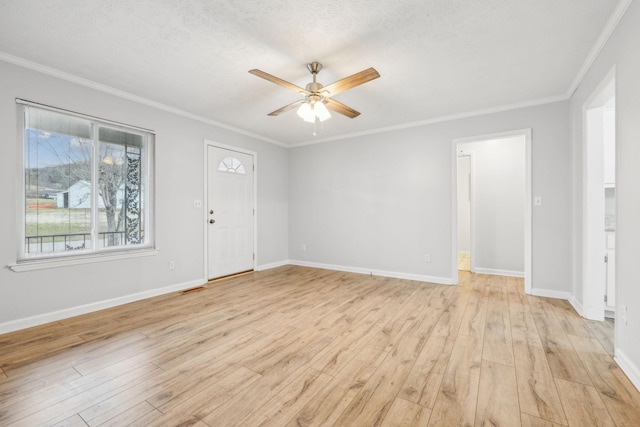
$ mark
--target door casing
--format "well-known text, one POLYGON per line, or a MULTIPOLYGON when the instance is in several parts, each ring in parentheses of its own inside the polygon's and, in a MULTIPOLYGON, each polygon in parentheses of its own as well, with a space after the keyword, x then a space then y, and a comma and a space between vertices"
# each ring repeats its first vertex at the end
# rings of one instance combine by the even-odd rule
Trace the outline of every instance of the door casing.
POLYGON ((531 294, 532 290, 532 185, 531 162, 531 138, 532 130, 530 128, 498 133, 461 138, 453 140, 451 146, 452 177, 451 206, 452 216, 451 259, 451 271, 452 283, 457 284, 458 280, 457 259, 457 165, 458 145, 464 143, 520 136, 524 138, 525 146, 525 187, 524 191, 525 195, 524 210, 524 289, 526 294, 531 294))
MULTIPOLYGON (((582 208, 582 314, 587 319, 604 321, 605 308, 604 297, 606 291, 606 266, 604 262, 605 248, 604 213, 604 175, 602 122, 599 130, 597 121, 602 120, 602 113, 605 104, 615 93, 615 66, 605 77, 584 104, 582 110, 583 125, 582 188, 583 201, 582 208)), ((619 214, 616 208, 616 216, 619 214)))

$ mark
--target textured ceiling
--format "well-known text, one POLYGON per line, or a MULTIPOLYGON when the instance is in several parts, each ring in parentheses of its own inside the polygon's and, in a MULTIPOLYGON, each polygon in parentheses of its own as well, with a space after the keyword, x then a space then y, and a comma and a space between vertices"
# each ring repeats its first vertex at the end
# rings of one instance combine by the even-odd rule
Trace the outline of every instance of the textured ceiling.
POLYGON ((286 145, 332 139, 373 130, 435 120, 513 105, 525 105, 567 97, 619 0, 380 0, 356 1, 334 0, 311 1, 291 0, 104 0, 2 0, 0 7, 0 53, 30 61, 243 130, 286 145), (369 67, 377 68, 382 77, 334 97, 363 113, 353 120, 336 114, 312 137, 313 125, 304 122, 292 111, 270 118, 267 113, 298 99, 298 95, 247 73, 255 67, 303 87, 311 80, 305 64, 319 60, 324 66, 317 79, 325 85, 369 67))

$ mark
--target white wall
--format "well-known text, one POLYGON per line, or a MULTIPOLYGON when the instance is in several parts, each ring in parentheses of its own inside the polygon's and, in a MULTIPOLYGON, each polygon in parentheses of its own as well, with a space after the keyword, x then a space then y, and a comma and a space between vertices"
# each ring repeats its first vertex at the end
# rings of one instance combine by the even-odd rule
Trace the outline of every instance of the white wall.
POLYGON ((474 211, 475 215, 474 248, 473 254, 475 271, 479 273, 524 276, 524 206, 525 184, 525 138, 521 136, 461 144, 457 147, 465 152, 472 152, 474 157, 474 211))
POLYGON ((0 197, 5 203, 0 204, 0 262, 4 267, 16 262, 18 219, 16 215, 18 164, 17 110, 15 98, 21 98, 156 131, 156 240, 159 255, 18 273, 5 268, 0 270, 0 332, 51 319, 121 301, 134 294, 149 295, 168 287, 192 286, 202 283, 204 266, 204 224, 202 211, 193 207, 194 199, 204 200, 204 167, 202 159, 205 139, 258 152, 258 176, 257 199, 258 221, 258 266, 284 262, 288 257, 288 166, 286 149, 242 135, 26 69, 0 62, 0 136, 3 154, 0 158, 0 197), (168 271, 168 260, 175 260, 176 270, 168 271))
POLYGON ((452 140, 529 128, 532 128, 532 177, 533 194, 543 196, 546 203, 533 211, 533 289, 539 293, 568 297, 571 287, 571 162, 568 102, 558 102, 544 105, 348 139, 329 143, 293 148, 290 154, 290 258, 302 263, 388 273, 403 273, 427 280, 449 283, 452 279, 452 207, 452 140), (425 254, 430 254, 432 262, 425 262, 425 254))
POLYGON ((621 305, 627 306, 627 324, 618 318, 616 322, 616 359, 634 382, 640 388, 640 300, 640 285, 638 279, 637 264, 640 257, 640 186, 640 169, 638 165, 640 157, 640 56, 637 51, 640 40, 640 2, 631 2, 630 6, 607 43, 571 99, 571 119, 573 132, 574 196, 574 233, 573 252, 575 256, 573 292, 578 302, 582 303, 582 242, 581 233, 583 221, 582 211, 583 157, 583 130, 582 109, 584 104, 610 70, 615 66, 616 77, 617 159, 616 197, 617 201, 616 248, 618 313, 621 305))
POLYGON ((470 253, 471 248, 470 244, 471 240, 471 203, 470 184, 471 162, 471 156, 467 155, 460 155, 457 160, 457 187, 458 191, 457 198, 457 248, 458 252, 470 253))

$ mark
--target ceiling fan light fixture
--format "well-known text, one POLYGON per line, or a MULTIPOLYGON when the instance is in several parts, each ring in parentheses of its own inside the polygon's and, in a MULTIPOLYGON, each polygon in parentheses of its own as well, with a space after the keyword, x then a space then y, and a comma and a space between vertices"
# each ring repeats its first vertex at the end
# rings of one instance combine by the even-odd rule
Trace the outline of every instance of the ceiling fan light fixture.
POLYGON ((298 108, 297 113, 299 117, 300 117, 306 122, 314 123, 315 121, 315 115, 314 110, 310 104, 309 102, 305 102, 298 108))
POLYGON ((268 114, 270 116, 275 116, 298 107, 296 112, 304 121, 315 124, 316 119, 322 122, 331 117, 326 105, 333 111, 352 119, 360 115, 359 112, 331 98, 342 92, 380 77, 379 73, 372 67, 337 81, 325 87, 320 83, 316 81, 317 74, 323 68, 319 62, 312 62, 306 66, 313 78, 312 82, 306 85, 305 89, 258 69, 249 70, 250 73, 287 89, 292 90, 304 96, 304 99, 294 102, 268 114))
POLYGON ((330 113, 322 101, 319 101, 314 104, 314 108, 315 116, 322 122, 323 122, 331 117, 330 113))

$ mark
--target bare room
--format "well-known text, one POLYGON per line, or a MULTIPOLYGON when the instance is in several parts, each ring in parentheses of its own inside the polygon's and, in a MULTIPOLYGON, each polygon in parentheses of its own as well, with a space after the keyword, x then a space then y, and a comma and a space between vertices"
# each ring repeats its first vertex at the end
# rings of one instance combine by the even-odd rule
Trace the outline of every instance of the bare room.
POLYGON ((5 426, 525 426, 640 426, 640 290, 634 265, 640 257, 640 54, 640 4, 633 0, 546 1, 259 1, 243 0, 82 1, 6 0, 0 6, 0 133, 4 154, 0 159, 0 425, 5 426))

